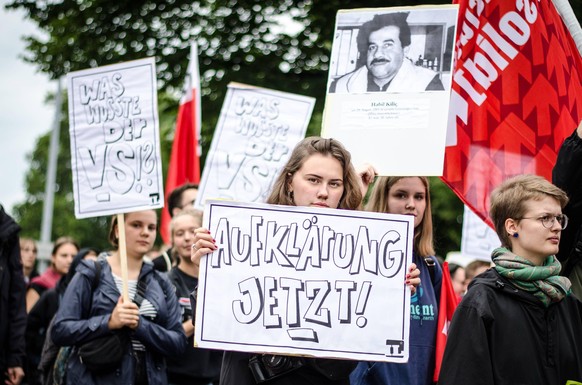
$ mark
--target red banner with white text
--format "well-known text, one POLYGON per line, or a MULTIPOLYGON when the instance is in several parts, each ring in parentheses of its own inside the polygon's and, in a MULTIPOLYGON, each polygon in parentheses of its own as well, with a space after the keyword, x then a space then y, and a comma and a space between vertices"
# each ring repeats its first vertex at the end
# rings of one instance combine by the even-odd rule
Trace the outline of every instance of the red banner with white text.
POLYGON ((467 205, 488 223, 489 193, 503 180, 519 174, 538 174, 551 181, 551 171, 561 144, 566 137, 573 132, 582 118, 582 59, 570 34, 551 1, 519 0, 459 0, 459 16, 451 99, 451 117, 457 144, 446 148, 443 179, 467 205))

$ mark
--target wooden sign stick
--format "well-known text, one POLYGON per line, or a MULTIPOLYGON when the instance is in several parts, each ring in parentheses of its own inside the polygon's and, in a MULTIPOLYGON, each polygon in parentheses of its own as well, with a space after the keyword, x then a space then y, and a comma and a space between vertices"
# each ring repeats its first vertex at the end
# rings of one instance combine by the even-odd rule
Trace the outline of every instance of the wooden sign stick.
POLYGON ((125 304, 130 302, 128 290, 128 266, 127 262, 126 241, 125 235, 124 214, 117 214, 117 219, 119 235, 119 251, 120 263, 122 279, 122 295, 125 304))

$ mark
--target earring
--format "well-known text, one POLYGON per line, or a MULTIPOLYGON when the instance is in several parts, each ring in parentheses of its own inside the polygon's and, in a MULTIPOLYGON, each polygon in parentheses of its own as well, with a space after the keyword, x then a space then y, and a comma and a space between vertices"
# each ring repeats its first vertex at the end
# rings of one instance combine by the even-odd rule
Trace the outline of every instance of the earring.
POLYGON ((294 195, 293 191, 289 191, 288 194, 289 198, 293 201, 294 199, 294 195))
POLYGON ((517 236, 519 236, 517 232, 516 232, 512 234, 512 237, 517 238, 519 237, 517 236))

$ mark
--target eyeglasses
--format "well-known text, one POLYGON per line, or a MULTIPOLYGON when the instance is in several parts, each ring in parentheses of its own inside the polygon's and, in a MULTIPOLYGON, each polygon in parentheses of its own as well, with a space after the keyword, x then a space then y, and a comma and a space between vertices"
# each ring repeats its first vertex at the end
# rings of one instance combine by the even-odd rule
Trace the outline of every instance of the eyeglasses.
POLYGON ((520 219, 532 219, 541 221, 542 225, 547 229, 551 229, 556 221, 560 224, 562 231, 566 228, 568 224, 568 218, 565 214, 558 215, 544 215, 540 217, 524 217, 520 219))

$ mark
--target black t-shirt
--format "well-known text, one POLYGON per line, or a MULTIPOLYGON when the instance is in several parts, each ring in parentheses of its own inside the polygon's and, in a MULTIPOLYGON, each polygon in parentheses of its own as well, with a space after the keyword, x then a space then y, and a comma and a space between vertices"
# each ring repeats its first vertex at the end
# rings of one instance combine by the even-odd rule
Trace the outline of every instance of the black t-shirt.
MULTIPOLYGON (((168 379, 170 383, 180 385, 180 384, 189 385, 207 384, 210 382, 218 382, 219 378, 223 352, 218 350, 203 349, 194 347, 193 336, 188 338, 188 346, 186 352, 178 358, 167 358, 167 369, 168 379)), ((182 322, 192 319, 195 309, 192 309, 190 302, 190 294, 196 287, 198 283, 198 279, 185 273, 176 266, 168 273, 168 277, 176 289, 176 295, 179 301, 182 311, 182 322)))

